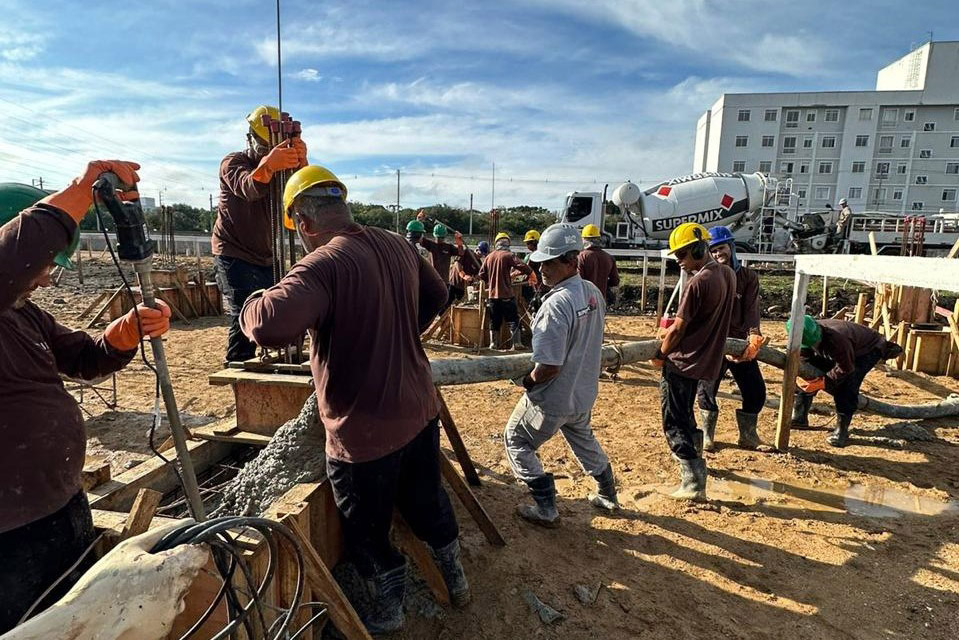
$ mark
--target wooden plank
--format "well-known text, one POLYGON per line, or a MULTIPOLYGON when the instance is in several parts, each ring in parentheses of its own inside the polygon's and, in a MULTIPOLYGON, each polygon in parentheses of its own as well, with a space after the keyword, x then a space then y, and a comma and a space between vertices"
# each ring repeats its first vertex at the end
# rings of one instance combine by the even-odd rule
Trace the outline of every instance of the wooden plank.
POLYGON ((857 324, 864 324, 867 302, 867 293, 860 293, 858 296, 858 300, 855 308, 853 321, 857 324))
POLYGON ((147 488, 143 488, 138 491, 132 507, 121 534, 121 541, 147 531, 163 497, 162 493, 147 488))
POLYGON ((289 374, 267 373, 248 371, 240 369, 227 368, 209 375, 208 379, 209 385, 220 386, 241 382, 255 384, 301 387, 308 387, 312 389, 313 385, 312 376, 289 374))
POLYGON ((959 240, 958 238, 949 251, 946 257, 950 259, 956 258, 959 254, 959 240))
POLYGON ((648 269, 649 257, 645 253, 643 256, 642 276, 641 289, 641 294, 640 313, 644 314, 646 310, 647 283, 648 277, 648 269))
POLYGON ((667 261, 665 257, 661 257, 659 265, 659 274, 657 298, 656 309, 656 318, 654 326, 658 328, 663 315, 663 309, 665 290, 665 285, 667 261))
POLYGON ((96 298, 78 315, 76 316, 76 320, 81 320, 87 315, 100 303, 109 295, 112 293, 108 290, 105 290, 100 292, 96 298))
POLYGON ((779 411, 777 421, 776 440, 775 445, 778 450, 783 451, 787 450, 789 445, 790 431, 796 381, 800 363, 800 352, 805 304, 808 288, 809 276, 798 271, 795 276, 792 306, 790 315, 791 325, 791 331, 788 337, 786 366, 784 370, 779 411))
POLYGON ((83 490, 86 492, 109 481, 111 477, 111 470, 109 461, 98 459, 90 459, 86 461, 81 473, 81 482, 83 490))
POLYGON ((121 293, 123 291, 123 287, 118 287, 94 315, 91 319, 84 327, 86 329, 90 329, 97 323, 113 302, 121 293))
POLYGON ((455 494, 470 514, 481 530, 489 543, 495 546, 505 546, 506 542, 502 535, 468 485, 457 472, 446 456, 440 453, 439 457, 440 471, 455 494))
POLYGON ((453 419, 440 387, 435 387, 440 409, 440 421, 461 467, 468 483, 473 486, 480 486, 481 482, 474 465, 453 419))
POLYGON ((828 312, 828 276, 823 275, 822 280, 822 289, 821 308, 820 317, 825 318, 828 312))
POLYGON ((905 351, 908 338, 908 323, 904 321, 900 321, 898 326, 896 343, 901 347, 902 351, 896 359, 896 367, 901 370, 904 366, 905 351))
MULTIPOLYGON (((237 382, 233 387, 235 402, 237 427, 241 430, 272 436, 279 427, 289 420, 297 416, 312 392, 311 386, 301 385, 296 386, 272 385, 259 383, 237 382)), ((297 376, 308 380, 312 383, 312 378, 297 376)))
POLYGON ((195 318, 199 318, 201 315, 194 303, 190 292, 188 292, 181 281, 177 280, 175 283, 176 289, 180 292, 182 301, 183 299, 195 318))
POLYGON ((415 535, 406 521, 398 511, 394 511, 392 532, 397 548, 411 558, 436 599, 442 605, 450 606, 450 599, 449 592, 442 575, 428 549, 427 545, 415 535))
POLYGON ((827 275, 834 278, 846 278, 866 282, 881 282, 900 285, 922 287, 944 291, 959 291, 959 261, 936 258, 897 256, 846 255, 810 254, 796 256, 796 268, 797 272, 813 276, 827 275))
MULTIPOLYGON (((253 432, 241 430, 235 427, 230 431, 219 431, 211 425, 200 427, 196 427, 192 430, 194 436, 201 439, 264 447, 272 440, 271 436, 253 432)), ((235 417, 232 419, 235 424, 235 417)))
MULTIPOLYGON (((281 544, 277 561, 276 594, 278 606, 288 609, 292 606, 299 580, 299 563, 292 549, 287 544, 281 544)), ((310 507, 308 502, 302 502, 292 504, 284 502, 276 506, 277 517, 280 522, 289 526, 294 521, 309 543, 310 507)), ((309 620, 311 613, 308 608, 303 608, 295 614, 292 628, 297 629, 303 626, 309 620)), ((304 575, 299 603, 312 602, 312 590, 304 575)), ((312 639, 312 631, 306 631, 303 637, 312 639)))

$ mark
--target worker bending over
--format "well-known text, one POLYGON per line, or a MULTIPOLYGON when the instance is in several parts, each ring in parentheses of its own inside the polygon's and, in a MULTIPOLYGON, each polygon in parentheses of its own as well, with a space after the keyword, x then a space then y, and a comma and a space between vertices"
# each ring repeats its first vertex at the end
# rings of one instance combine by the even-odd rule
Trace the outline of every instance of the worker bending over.
POLYGON ((518 515, 534 523, 547 527, 556 527, 559 523, 553 474, 545 472, 536 451, 560 430, 585 472, 597 481, 598 493, 588 498, 597 509, 614 510, 619 507, 611 463, 591 429, 591 412, 598 393, 606 305, 597 287, 577 275, 577 256, 583 245, 576 228, 568 224, 554 224, 544 231, 537 251, 531 255, 531 260, 540 264, 545 283, 550 287, 532 323, 532 360, 536 367, 520 381, 526 390, 517 404, 506 426, 504 435, 506 454, 515 475, 528 485, 535 504, 518 506, 518 515))
POLYGON ((450 269, 449 296, 448 304, 451 305, 464 298, 468 286, 473 283, 478 275, 482 259, 486 256, 480 256, 478 252, 474 252, 466 248, 460 258, 454 261, 450 269))
POLYGON ((620 279, 614 258, 601 247, 601 234, 599 228, 593 224, 588 224, 581 230, 585 248, 579 255, 578 268, 580 276, 597 286, 605 299, 611 304, 615 303, 618 296, 620 279))
MULTIPOLYGON (((159 337, 169 329, 170 308, 158 301, 156 310, 142 305, 110 323, 99 338, 65 327, 29 299, 33 290, 51 285, 50 275, 53 264, 68 265, 69 248, 93 200, 92 186, 102 172, 114 172, 123 184, 133 186, 138 180, 136 163, 111 160, 90 162, 83 175, 61 190, 20 212, 4 210, 0 217, 0 326, 0 550, 0 634, 14 627, 35 600, 79 559, 95 537, 90 509, 81 482, 86 443, 83 417, 75 400, 65 389, 60 375, 90 380, 119 371, 132 360, 143 334, 159 337)), ((44 601, 40 611, 63 595, 95 560, 90 553, 44 601)))
MULTIPOLYGON (((808 428, 808 412, 817 393, 823 389, 834 397, 837 425, 827 439, 827 443, 835 447, 845 447, 848 441, 849 429, 852 418, 859 406, 859 394, 862 382, 870 370, 881 361, 898 357, 903 349, 897 344, 886 340, 876 331, 853 322, 829 319, 817 320, 806 314, 803 319, 801 360, 825 372, 825 376, 809 380, 798 378, 792 420, 792 428, 801 429, 808 428)), ((787 324, 787 334, 791 329, 791 319, 787 324)))
POLYGON ((729 229, 723 225, 709 229, 709 251, 714 260, 733 269, 736 279, 728 337, 747 340, 747 347, 740 357, 727 357, 722 360, 719 377, 714 380, 699 380, 697 395, 704 434, 704 451, 714 451, 714 438, 719 409, 716 398, 720 383, 727 371, 731 372, 742 397, 742 407, 736 411, 736 419, 739 433, 738 446, 748 449, 755 449, 761 444, 757 431, 758 415, 764 406, 766 398, 766 387, 756 357, 759 350, 766 342, 761 333, 759 303, 759 278, 756 272, 741 264, 736 255, 735 241, 729 229))
POLYGON ((495 237, 495 248, 486 258, 477 276, 486 283, 488 288, 487 308, 490 318, 490 348, 499 349, 498 338, 502 324, 505 321, 510 332, 513 350, 523 348, 517 303, 513 292, 512 281, 514 272, 528 275, 532 274, 532 269, 517 257, 510 249, 510 235, 502 231, 495 237))
MULTIPOLYGON (((419 243, 428 252, 430 263, 445 282, 449 283, 451 275, 450 268, 452 257, 462 257, 465 252, 462 236, 458 231, 454 233, 454 244, 450 244, 445 241, 448 231, 445 225, 441 223, 436 223, 433 228, 434 241, 421 235, 419 243)), ((449 285, 448 299, 443 311, 453 303, 452 289, 449 285)))
POLYGON ((704 433, 697 428, 693 409, 699 382, 718 380, 723 364, 725 341, 728 334, 737 279, 731 268, 711 259, 707 246, 709 235, 705 228, 695 223, 684 223, 674 229, 669 238, 670 253, 675 256, 682 269, 691 274, 683 289, 674 323, 666 330, 660 347, 652 360, 654 365, 662 368, 660 387, 663 426, 669 446, 680 467, 681 481, 678 490, 671 494, 674 498, 704 501, 706 497, 706 465, 702 453, 704 433))
POLYGON ((446 302, 447 286, 435 271, 399 234, 355 223, 346 201, 347 189, 331 171, 319 166, 308 166, 295 173, 287 183, 283 198, 284 214, 293 216, 298 233, 308 253, 277 285, 250 298, 243 309, 241 327, 254 343, 269 347, 283 346, 309 330, 312 338, 311 363, 320 417, 325 428, 327 473, 344 526, 344 536, 351 558, 376 595, 376 608, 365 617, 372 633, 399 629, 405 621, 402 608, 407 570, 405 557, 392 547, 389 536, 394 507, 404 516, 415 534, 432 548, 455 605, 462 606, 469 600, 469 587, 460 562, 457 524, 447 494, 440 484, 438 404, 429 363, 419 338, 446 302))
POLYGON ((212 234, 212 246, 216 281, 226 303, 227 311, 231 319, 225 361, 243 361, 255 356, 255 346, 244 336, 239 324, 239 315, 245 300, 254 291, 274 284, 274 247, 269 192, 274 173, 306 166, 306 144, 298 137, 270 148, 270 132, 261 120, 265 114, 278 121, 281 115, 277 107, 259 106, 247 116, 248 128, 246 150, 229 154, 221 161, 219 173, 220 191, 216 219, 212 234))

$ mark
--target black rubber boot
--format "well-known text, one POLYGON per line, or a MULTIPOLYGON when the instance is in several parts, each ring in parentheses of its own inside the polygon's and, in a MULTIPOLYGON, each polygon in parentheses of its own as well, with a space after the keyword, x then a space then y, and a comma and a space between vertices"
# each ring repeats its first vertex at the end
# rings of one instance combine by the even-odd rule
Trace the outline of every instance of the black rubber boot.
POLYGON ((827 438, 827 443, 832 446, 841 448, 846 446, 848 442, 849 432, 849 427, 852 419, 852 415, 837 414, 837 425, 833 432, 827 438))
POLYGON ((618 502, 614 476, 611 465, 609 463, 602 473, 594 477, 597 483, 598 487, 596 494, 589 494, 588 499, 593 506, 599 509, 612 512, 618 510, 620 506, 618 502))
POLYGON ((489 332, 489 348, 492 350, 498 350, 498 346, 496 338, 499 332, 491 330, 489 332))
POLYGON ((463 608, 471 601, 470 587, 463 568, 460 557, 460 545, 458 539, 454 539, 454 541, 444 547, 437 549, 430 549, 447 586, 453 608, 463 608))
POLYGON ((407 566, 404 560, 403 565, 394 569, 377 574, 370 581, 370 585, 373 596, 373 609, 363 621, 368 630, 372 634, 381 634, 393 632, 402 628, 405 623, 403 604, 407 575, 407 566))
POLYGON ((560 518, 556 506, 556 495, 554 478, 551 473, 527 482, 535 505, 521 505, 517 507, 517 513, 523 518, 535 524, 548 528, 555 528, 559 526, 560 518))
POLYGON ((737 424, 739 432, 738 444, 741 448, 753 450, 760 446, 761 442, 757 432, 758 414, 750 414, 738 409, 736 413, 737 424))
POLYGON ((808 414, 816 394, 808 394, 801 391, 796 391, 791 424, 791 428, 796 429, 809 429, 808 414))
POLYGON ((680 467, 681 480, 679 488, 669 496, 675 499, 688 500, 700 502, 706 502, 706 480, 707 476, 705 460, 701 457, 693 460, 677 459, 680 467))
POLYGON ((700 409, 700 416, 703 423, 703 432, 704 434, 702 450, 711 452, 715 450, 714 438, 716 426, 718 418, 718 411, 712 411, 700 409))
POLYGON ((512 350, 520 350, 524 349, 521 332, 523 331, 520 323, 508 323, 507 326, 510 332, 511 336, 512 350))

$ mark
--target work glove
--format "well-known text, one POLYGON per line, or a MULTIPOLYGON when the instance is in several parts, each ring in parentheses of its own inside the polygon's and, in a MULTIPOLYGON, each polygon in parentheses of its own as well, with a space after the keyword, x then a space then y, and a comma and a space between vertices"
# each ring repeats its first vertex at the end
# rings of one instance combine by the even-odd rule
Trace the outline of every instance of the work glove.
POLYGON ((139 315, 143 330, 142 336, 138 327, 137 316, 133 310, 109 324, 105 330, 103 336, 107 343, 118 351, 129 351, 138 348, 143 335, 151 337, 158 337, 169 331, 171 311, 169 306, 161 300, 156 300, 157 308, 150 308, 143 304, 139 304, 136 309, 139 315))
POLYGON ((809 380, 799 377, 797 377, 796 382, 797 386, 804 392, 808 394, 816 393, 825 389, 825 378, 820 377, 809 380))
POLYGON ((528 281, 531 286, 535 287, 538 285, 539 281, 535 271, 533 271, 529 274, 528 279, 528 281))
POLYGON ((253 180, 263 183, 269 183, 275 173, 285 170, 298 168, 300 164, 300 153, 291 140, 285 140, 276 146, 265 156, 261 160, 252 174, 253 180))
MULTIPOLYGON (((57 208, 65 212, 78 224, 85 216, 89 208, 93 203, 92 187, 94 183, 101 174, 107 172, 112 172, 117 175, 121 183, 129 187, 134 187, 139 180, 136 170, 140 168, 139 163, 116 160, 96 160, 89 162, 83 175, 76 178, 66 187, 62 190, 45 197, 40 202, 57 208)), ((123 199, 134 199, 140 196, 135 192, 120 192, 119 197, 123 199)))
POLYGON ((4 635, 4 640, 32 640, 36 638, 73 638, 77 640, 93 640, 97 638, 135 638, 139 640, 160 640, 169 636, 176 616, 183 610, 183 600, 192 583, 209 560, 207 548, 201 545, 181 545, 169 550, 154 554, 149 551, 163 536, 191 521, 179 520, 121 542, 88 570, 63 598, 49 608, 4 635))
POLYGON ((298 152, 298 163, 297 168, 301 168, 307 166, 308 162, 307 157, 307 147, 304 141, 299 136, 291 139, 293 148, 298 152))
POLYGON ((769 342, 769 338, 756 334, 750 334, 747 339, 747 345, 741 356, 729 356, 730 361, 737 363, 754 360, 762 346, 769 342))

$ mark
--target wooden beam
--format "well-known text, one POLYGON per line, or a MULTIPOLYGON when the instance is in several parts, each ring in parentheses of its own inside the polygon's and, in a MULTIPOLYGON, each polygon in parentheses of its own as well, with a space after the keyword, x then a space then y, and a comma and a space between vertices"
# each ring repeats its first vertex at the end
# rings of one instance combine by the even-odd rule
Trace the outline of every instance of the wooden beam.
POLYGON ((112 294, 109 298, 98 310, 84 327, 86 329, 90 329, 97 323, 113 302, 121 293, 123 291, 123 287, 118 287, 112 294))
POLYGON ((416 537, 406 521, 398 511, 394 511, 393 520, 393 533, 398 549, 411 558, 439 604, 447 606, 451 603, 448 589, 442 575, 424 542, 416 537))
POLYGON ((825 318, 828 313, 828 276, 823 275, 822 280, 822 293, 821 308, 820 317, 825 318))
POLYGON ((833 278, 846 278, 863 282, 881 282, 906 286, 913 286, 955 292, 959 291, 959 261, 936 258, 897 256, 846 255, 810 254, 796 256, 796 271, 807 275, 816 276, 828 275, 833 278))
POLYGON ((648 255, 644 254, 643 257, 641 292, 640 312, 645 314, 646 306, 647 285, 648 271, 648 265, 649 259, 648 255))
POLYGON ((792 306, 790 315, 791 325, 791 330, 788 337, 786 366, 784 370, 779 411, 777 422, 776 438, 775 447, 782 452, 788 449, 790 434, 791 421, 796 385, 796 377, 799 371, 800 361, 800 351, 806 298, 808 289, 809 275, 797 271, 795 276, 792 306))
POLYGON ((121 540, 145 533, 148 529, 163 497, 163 493, 146 488, 142 488, 138 492, 121 534, 121 540))
POLYGON ((867 294, 861 292, 858 296, 858 300, 855 308, 853 321, 857 324, 864 324, 867 302, 867 294))
POLYGON ((84 491, 87 492, 94 488, 110 480, 111 476, 111 470, 109 461, 94 459, 87 460, 81 472, 81 484, 84 491))
POLYGON ((474 465, 453 419, 440 387, 435 387, 440 409, 440 421, 461 467, 468 483, 472 486, 480 486, 481 482, 474 465))
POLYGON ((457 497, 470 514, 481 530, 489 543, 495 546, 505 546, 506 542, 502 535, 468 485, 457 472, 445 455, 440 452, 439 457, 440 471, 457 497))
POLYGON ((103 290, 98 295, 82 312, 76 316, 76 320, 81 320, 93 310, 99 303, 103 301, 105 297, 111 294, 111 292, 107 290, 103 290))
POLYGON ((959 254, 959 240, 958 238, 951 248, 946 257, 950 259, 956 258, 959 254))
POLYGON ((663 314, 663 308, 665 292, 665 285, 667 262, 666 256, 661 256, 659 266, 659 274, 657 298, 656 309, 656 316, 655 327, 658 327, 663 314))

